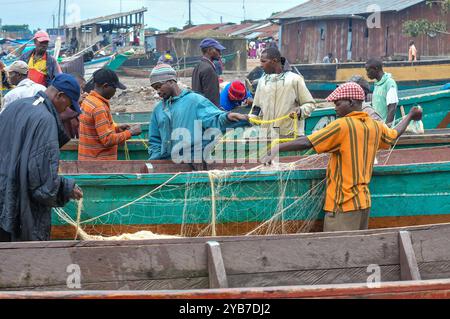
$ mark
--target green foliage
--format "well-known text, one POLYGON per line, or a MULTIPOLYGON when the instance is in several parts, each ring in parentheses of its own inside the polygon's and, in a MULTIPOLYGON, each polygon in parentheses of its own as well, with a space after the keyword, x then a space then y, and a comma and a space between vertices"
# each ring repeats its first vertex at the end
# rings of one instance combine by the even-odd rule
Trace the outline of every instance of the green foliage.
POLYGON ((431 7, 434 5, 432 4, 436 4, 440 5, 443 11, 443 13, 448 13, 448 12, 450 9, 450 0, 436 0, 432 1, 428 1, 425 3, 431 7))
POLYGON ((427 34, 431 34, 435 33, 446 32, 447 28, 446 24, 442 22, 432 22, 425 19, 421 19, 419 20, 409 20, 403 23, 402 27, 403 33, 411 37, 416 37, 420 35, 427 34))
POLYGON ((29 31, 29 25, 4 25, 1 27, 2 31, 9 32, 25 32, 29 31))
POLYGON ((167 32, 178 32, 181 30, 176 27, 170 27, 168 30, 167 28, 167 32))

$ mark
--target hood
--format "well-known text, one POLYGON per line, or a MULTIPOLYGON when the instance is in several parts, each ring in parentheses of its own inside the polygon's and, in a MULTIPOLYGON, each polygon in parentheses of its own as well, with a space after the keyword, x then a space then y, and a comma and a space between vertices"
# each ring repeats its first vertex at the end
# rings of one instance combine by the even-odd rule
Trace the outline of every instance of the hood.
POLYGON ((374 84, 378 86, 383 84, 384 83, 389 79, 393 77, 392 76, 391 73, 384 73, 384 74, 380 81, 376 81, 374 84))

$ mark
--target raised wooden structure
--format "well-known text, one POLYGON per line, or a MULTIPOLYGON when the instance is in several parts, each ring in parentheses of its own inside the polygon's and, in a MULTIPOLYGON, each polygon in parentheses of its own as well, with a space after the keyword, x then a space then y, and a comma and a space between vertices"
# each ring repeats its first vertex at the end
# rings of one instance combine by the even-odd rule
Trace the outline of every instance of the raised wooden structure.
POLYGON ((263 236, 172 239, 159 240, 80 242, 76 241, 54 242, 0 243, 0 297, 29 298, 138 298, 314 298, 322 297, 349 298, 361 297, 368 298, 449 298, 450 292, 450 224, 348 232, 263 236), (79 282, 79 289, 68 289, 68 283, 79 282))

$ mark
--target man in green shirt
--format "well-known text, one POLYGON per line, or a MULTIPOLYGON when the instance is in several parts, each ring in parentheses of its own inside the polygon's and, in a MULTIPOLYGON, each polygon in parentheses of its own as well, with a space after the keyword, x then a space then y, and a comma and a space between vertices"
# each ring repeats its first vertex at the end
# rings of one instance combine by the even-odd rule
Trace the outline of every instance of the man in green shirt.
POLYGON ((374 92, 373 91, 372 104, 373 108, 380 116, 385 123, 390 127, 391 127, 394 121, 397 107, 399 101, 397 91, 397 85, 391 74, 383 72, 382 62, 377 59, 369 59, 365 66, 368 78, 375 81, 374 92))

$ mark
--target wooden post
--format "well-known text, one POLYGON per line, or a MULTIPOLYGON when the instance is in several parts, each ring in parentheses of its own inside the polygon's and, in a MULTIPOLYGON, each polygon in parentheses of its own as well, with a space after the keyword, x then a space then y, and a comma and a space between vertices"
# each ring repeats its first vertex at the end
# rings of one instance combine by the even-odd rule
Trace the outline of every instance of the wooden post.
POLYGON ((215 241, 208 241, 206 244, 207 248, 208 262, 208 268, 210 288, 228 288, 228 283, 221 251, 220 244, 215 241))
POLYGON ((400 264, 401 280, 421 280, 421 278, 416 258, 412 245, 410 233, 409 231, 399 231, 399 242, 400 260, 400 264))

